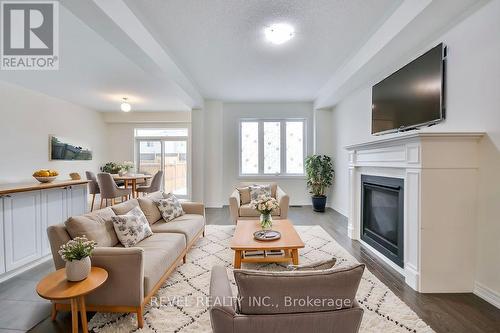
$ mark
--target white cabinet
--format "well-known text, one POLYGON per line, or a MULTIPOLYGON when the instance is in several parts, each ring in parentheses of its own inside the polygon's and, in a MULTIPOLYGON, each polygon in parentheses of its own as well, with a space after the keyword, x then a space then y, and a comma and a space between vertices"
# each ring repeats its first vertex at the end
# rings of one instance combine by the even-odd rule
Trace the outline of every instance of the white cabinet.
POLYGON ((66 220, 68 215, 67 194, 68 190, 65 188, 55 188, 41 191, 41 202, 42 224, 42 256, 50 254, 50 246, 47 235, 46 230, 49 226, 60 223, 66 220))
POLYGON ((87 213, 87 184, 78 184, 67 186, 9 194, 0 196, 0 275, 32 263, 51 253, 46 228, 52 225, 62 223, 70 216, 81 215, 87 213))
POLYGON ((5 263, 6 271, 9 271, 29 263, 41 257, 41 222, 40 199, 40 191, 17 193, 5 196, 3 200, 4 231, 5 249, 5 263))
POLYGON ((75 186, 69 186, 67 189, 68 216, 75 216, 82 215, 89 211, 87 209, 88 204, 87 185, 79 185, 75 186))

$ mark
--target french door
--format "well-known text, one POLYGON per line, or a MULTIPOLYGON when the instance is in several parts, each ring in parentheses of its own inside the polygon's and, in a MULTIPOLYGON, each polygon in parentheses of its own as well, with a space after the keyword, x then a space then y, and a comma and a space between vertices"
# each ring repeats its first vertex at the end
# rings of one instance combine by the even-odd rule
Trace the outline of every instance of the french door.
POLYGON ((190 192, 190 176, 189 153, 188 138, 164 138, 160 139, 152 138, 137 138, 137 169, 139 173, 145 173, 154 174, 162 169, 164 173, 164 177, 162 185, 164 192, 171 192, 180 198, 189 198, 190 192))

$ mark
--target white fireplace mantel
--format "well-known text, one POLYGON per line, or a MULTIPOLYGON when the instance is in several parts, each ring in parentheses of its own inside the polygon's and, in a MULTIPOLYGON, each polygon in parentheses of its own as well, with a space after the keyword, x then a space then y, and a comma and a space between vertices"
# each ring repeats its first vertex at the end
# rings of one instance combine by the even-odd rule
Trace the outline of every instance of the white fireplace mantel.
POLYGON ((485 133, 479 132, 415 132, 344 147, 349 151, 349 216, 348 233, 351 238, 360 241, 378 256, 404 275, 406 283, 418 292, 472 292, 474 285, 477 207, 477 184, 479 141, 485 133), (362 241, 360 237, 361 223, 361 174, 400 178, 404 180, 404 269, 397 266, 383 255, 362 241))

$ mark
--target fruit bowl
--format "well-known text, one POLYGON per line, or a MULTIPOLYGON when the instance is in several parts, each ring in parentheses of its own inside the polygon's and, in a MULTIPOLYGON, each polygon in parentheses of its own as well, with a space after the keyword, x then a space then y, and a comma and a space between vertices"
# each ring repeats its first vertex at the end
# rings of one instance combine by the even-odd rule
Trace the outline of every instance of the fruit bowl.
POLYGON ((53 181, 57 178, 57 176, 41 177, 35 176, 33 177, 39 181, 39 182, 44 183, 49 183, 53 181))

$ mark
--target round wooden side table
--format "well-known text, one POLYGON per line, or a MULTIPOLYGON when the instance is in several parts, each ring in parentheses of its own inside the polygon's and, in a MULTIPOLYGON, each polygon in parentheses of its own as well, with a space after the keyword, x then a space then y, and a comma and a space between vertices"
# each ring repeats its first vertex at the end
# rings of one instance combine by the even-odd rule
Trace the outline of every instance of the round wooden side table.
MULTIPOLYGON (((66 280, 66 275, 65 268, 60 269, 44 277, 38 284, 36 290, 39 296, 52 301, 63 300, 70 300, 71 304, 72 322, 72 333, 78 333, 78 311, 81 315, 82 329, 84 333, 88 332, 88 330, 85 301, 84 297, 102 285, 108 279, 108 274, 106 270, 98 267, 92 267, 89 276, 84 280, 76 282, 71 282, 66 280)), ((53 304, 53 310, 52 319, 55 320, 55 304, 53 304)))

